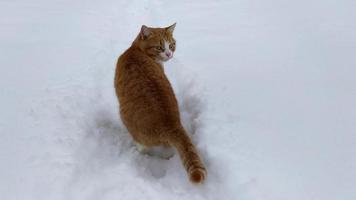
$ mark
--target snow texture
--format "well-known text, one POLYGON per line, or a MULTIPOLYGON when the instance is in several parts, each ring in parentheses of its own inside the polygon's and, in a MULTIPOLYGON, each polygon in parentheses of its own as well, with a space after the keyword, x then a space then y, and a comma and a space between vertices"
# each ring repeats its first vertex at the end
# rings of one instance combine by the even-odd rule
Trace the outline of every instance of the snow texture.
POLYGON ((32 0, 28 1, 4 0, 0 2, 0 135, 0 200, 60 200, 163 199, 198 200, 202 199, 257 200, 356 200, 356 22, 356 1, 303 0, 295 1, 271 0, 225 0, 168 1, 152 0, 108 0, 104 1, 84 0, 32 0), (130 136, 118 117, 118 105, 113 86, 113 78, 117 57, 129 46, 143 24, 150 26, 167 26, 177 21, 175 33, 177 49, 173 60, 166 63, 165 69, 177 95, 184 125, 191 135, 207 166, 208 178, 203 186, 195 186, 190 183, 177 155, 168 160, 141 155, 137 151, 130 136))

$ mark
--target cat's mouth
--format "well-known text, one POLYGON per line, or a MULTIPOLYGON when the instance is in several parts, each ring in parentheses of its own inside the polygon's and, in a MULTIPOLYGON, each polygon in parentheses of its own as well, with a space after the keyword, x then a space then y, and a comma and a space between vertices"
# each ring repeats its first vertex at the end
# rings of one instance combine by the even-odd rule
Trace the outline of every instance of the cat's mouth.
POLYGON ((172 57, 173 59, 173 54, 172 54, 168 56, 164 54, 163 56, 161 53, 160 58, 163 62, 165 62, 171 59, 172 57))

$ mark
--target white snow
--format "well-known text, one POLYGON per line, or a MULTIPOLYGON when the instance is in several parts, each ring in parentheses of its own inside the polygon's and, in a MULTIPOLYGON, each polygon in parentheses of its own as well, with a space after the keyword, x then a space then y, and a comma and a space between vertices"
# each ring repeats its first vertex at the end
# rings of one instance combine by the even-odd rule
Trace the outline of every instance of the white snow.
POLYGON ((356 200, 356 28, 356 2, 352 0, 329 1, 237 0, 233 1, 201 0, 192 1, 128 0, 109 0, 105 1, 83 0, 35 0, 27 1, 9 0, 0 2, 0 174, 0 200, 47 200, 172 199, 298 200, 356 200), (113 81, 116 59, 131 43, 143 24, 150 26, 168 26, 177 21, 175 32, 178 47, 173 59, 165 64, 166 71, 175 89, 182 113, 182 119, 202 155, 208 170, 208 178, 204 186, 191 185, 177 156, 167 160, 144 156, 138 153, 118 116, 118 105, 113 87, 113 81))

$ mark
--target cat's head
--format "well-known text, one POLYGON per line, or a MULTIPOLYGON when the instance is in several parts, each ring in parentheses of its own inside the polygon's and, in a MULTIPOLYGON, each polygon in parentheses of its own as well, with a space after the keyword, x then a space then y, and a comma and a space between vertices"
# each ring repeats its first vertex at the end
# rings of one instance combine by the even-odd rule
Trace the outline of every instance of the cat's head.
POLYGON ((149 56, 155 60, 160 62, 165 61, 167 61, 173 57, 173 54, 176 48, 176 42, 174 38, 173 37, 173 33, 176 23, 172 25, 164 28, 154 28, 143 25, 139 34, 135 41, 135 42, 139 48, 149 56))

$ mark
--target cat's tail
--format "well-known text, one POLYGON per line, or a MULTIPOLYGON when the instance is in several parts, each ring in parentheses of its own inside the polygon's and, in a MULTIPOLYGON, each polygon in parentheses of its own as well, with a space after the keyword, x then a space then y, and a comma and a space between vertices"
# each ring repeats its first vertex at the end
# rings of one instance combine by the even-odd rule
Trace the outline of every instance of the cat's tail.
POLYGON ((194 145, 189 137, 183 128, 174 131, 173 136, 175 137, 170 137, 169 141, 169 144, 175 147, 188 174, 189 178, 191 182, 196 184, 203 183, 206 177, 206 170, 200 158, 194 145))

